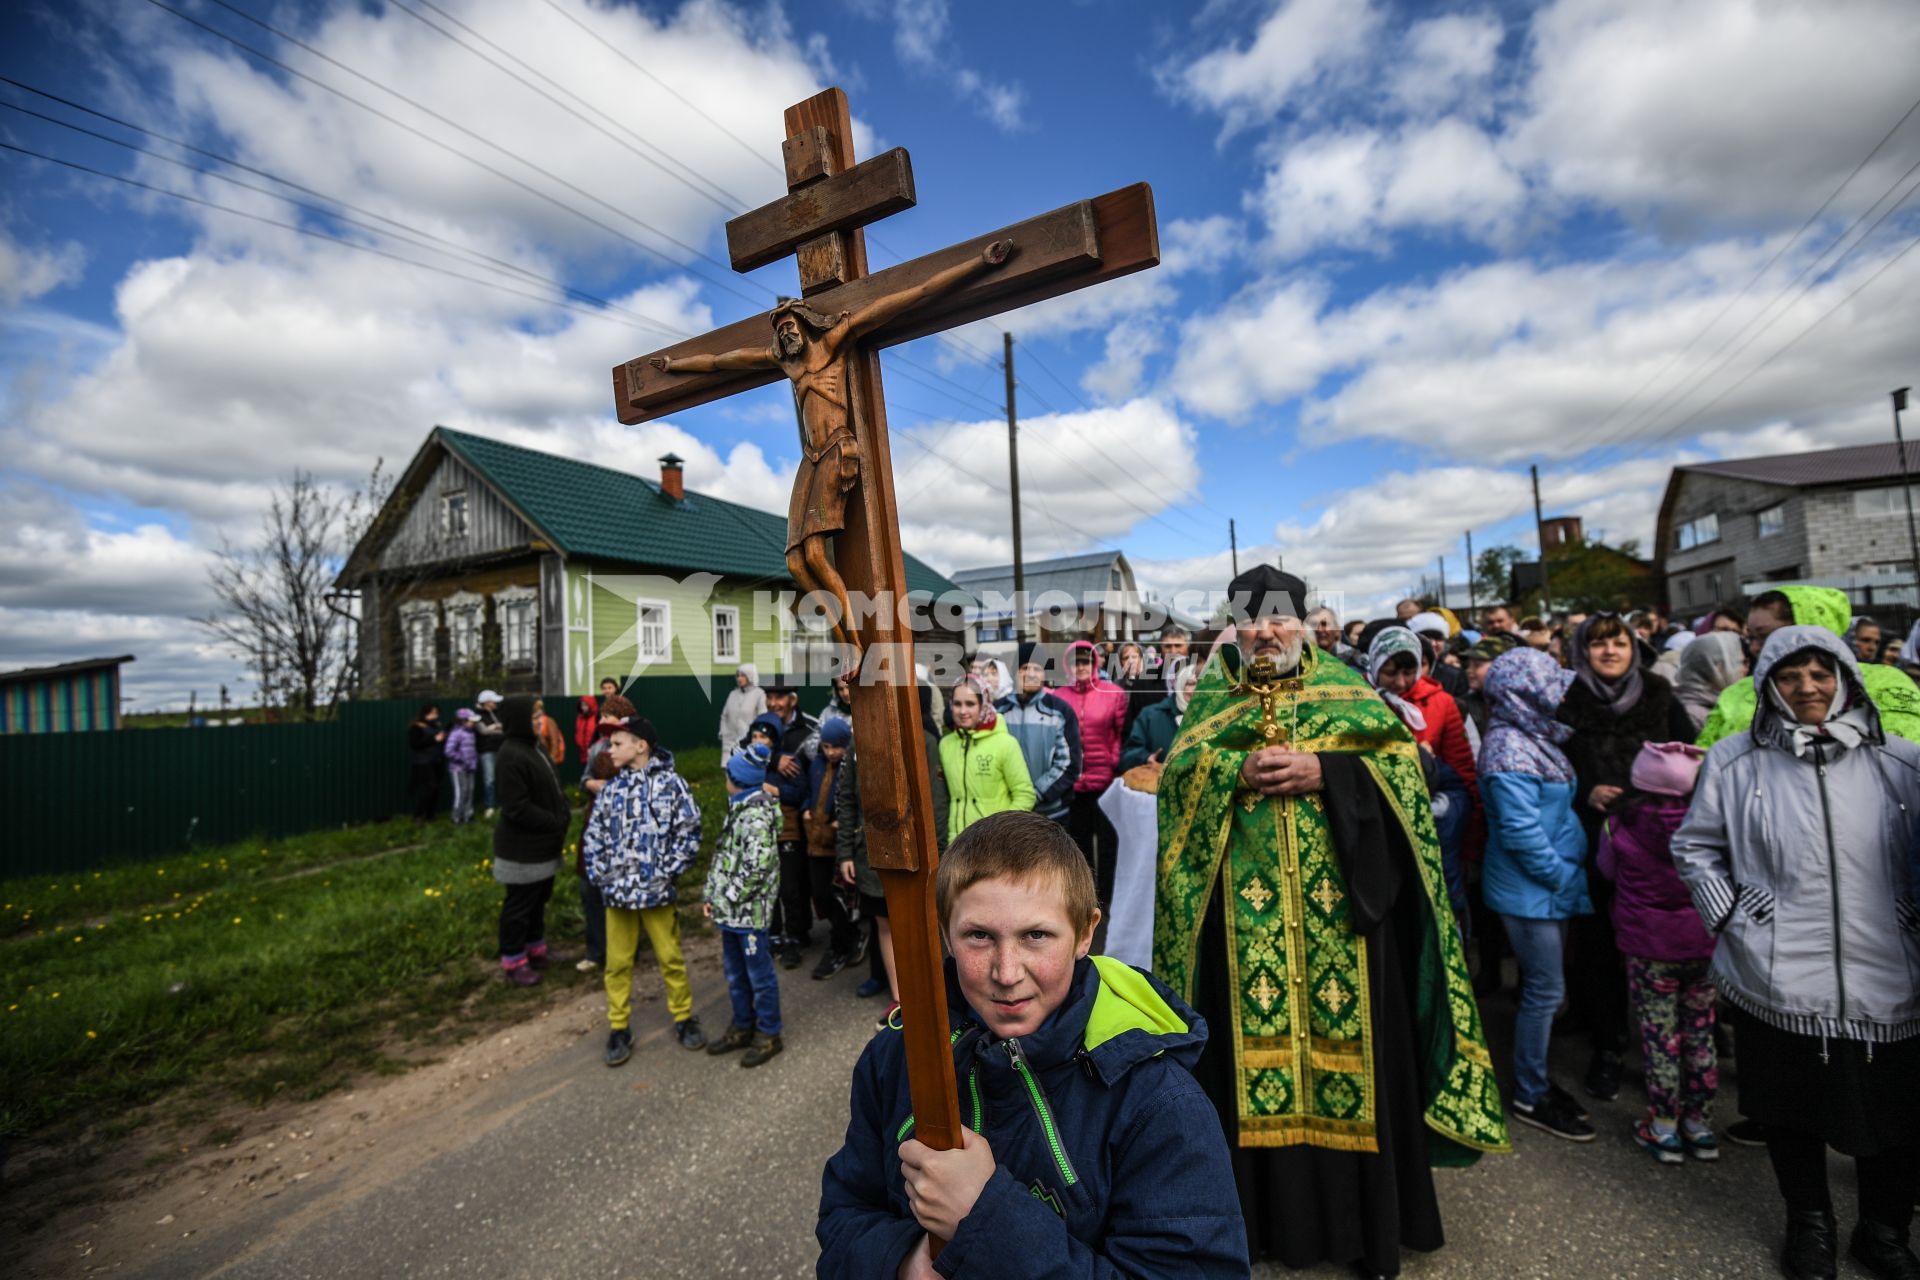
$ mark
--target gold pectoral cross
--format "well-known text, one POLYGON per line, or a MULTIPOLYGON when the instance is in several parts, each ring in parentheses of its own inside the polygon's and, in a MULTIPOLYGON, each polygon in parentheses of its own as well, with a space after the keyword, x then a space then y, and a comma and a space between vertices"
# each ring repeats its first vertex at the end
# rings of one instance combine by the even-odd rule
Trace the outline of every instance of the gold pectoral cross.
POLYGON ((1276 664, 1270 656, 1263 655, 1253 659, 1248 667, 1245 681, 1237 692, 1258 697, 1261 705, 1261 735, 1265 746, 1277 746, 1284 736, 1290 740, 1291 736, 1278 722, 1275 703, 1283 688, 1283 682, 1276 664))

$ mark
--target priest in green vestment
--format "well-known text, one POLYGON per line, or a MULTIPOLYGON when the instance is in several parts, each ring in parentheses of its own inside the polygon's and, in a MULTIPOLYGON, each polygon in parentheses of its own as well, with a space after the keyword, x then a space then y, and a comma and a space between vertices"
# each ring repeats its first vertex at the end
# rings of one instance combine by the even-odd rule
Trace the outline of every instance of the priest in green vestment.
POLYGON ((1304 628, 1305 583, 1269 565, 1236 577, 1229 593, 1235 627, 1207 665, 1170 750, 1157 795, 1160 853, 1154 935, 1155 971, 1206 1018, 1212 1034, 1196 1072, 1228 1134, 1252 1253, 1296 1267, 1351 1262, 1364 1275, 1397 1275, 1402 1246, 1429 1251, 1444 1243, 1430 1167, 1469 1164, 1482 1152, 1508 1150, 1504 1114, 1445 886, 1434 823, 1415 743, 1397 716, 1358 674, 1311 643, 1304 628))

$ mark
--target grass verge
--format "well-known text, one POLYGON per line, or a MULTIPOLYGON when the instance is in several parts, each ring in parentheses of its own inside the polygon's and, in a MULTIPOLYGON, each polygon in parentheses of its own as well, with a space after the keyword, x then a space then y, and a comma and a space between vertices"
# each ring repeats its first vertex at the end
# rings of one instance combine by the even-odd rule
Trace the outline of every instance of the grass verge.
MULTIPOLYGON (((492 963, 500 887, 490 878, 490 825, 452 826, 443 820, 422 828, 403 820, 232 847, 64 877, 34 876, 0 885, 0 1080, 0 1136, 19 1136, 58 1126, 105 1122, 165 1096, 230 1094, 259 1104, 278 1097, 315 1097, 365 1072, 405 1069, 393 1046, 428 1047, 462 1039, 520 1008, 492 963)), ((696 899, 725 803, 715 749, 684 752, 679 760, 703 812, 702 853, 681 881, 683 896, 696 899)), ((562 947, 582 936, 574 876, 563 870, 548 915, 548 937, 562 947)), ((549 971, 549 982, 572 987, 593 980, 563 964, 549 971)))

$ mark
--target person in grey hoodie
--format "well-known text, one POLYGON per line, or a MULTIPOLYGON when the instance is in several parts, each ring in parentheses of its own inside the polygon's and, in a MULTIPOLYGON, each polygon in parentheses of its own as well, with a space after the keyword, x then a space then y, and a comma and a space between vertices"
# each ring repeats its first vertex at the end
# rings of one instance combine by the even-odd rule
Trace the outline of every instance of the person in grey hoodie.
POLYGON ((735 671, 735 687, 730 690, 723 705, 719 727, 719 744, 723 763, 739 750, 751 724, 768 710, 766 694, 758 682, 757 667, 751 663, 742 663, 735 671))
POLYGON ((1018 670, 1012 692, 998 699, 995 705, 999 718, 1020 747, 1036 792, 1034 811, 1064 825, 1082 765, 1082 750, 1078 717, 1072 706, 1046 688, 1046 655, 1039 645, 1029 640, 1018 645, 1018 670))
POLYGON ((1711 973, 1736 1016, 1741 1112, 1766 1127, 1770 1157, 1789 1213, 1782 1269, 1792 1277, 1834 1277, 1837 1234, 1825 1169, 1828 1145, 1857 1160, 1860 1210, 1849 1250, 1874 1276, 1920 1278, 1920 1260, 1907 1245, 1920 1161, 1920 909, 1916 907, 1915 824, 1920 817, 1920 747, 1885 732, 1851 650, 1826 627, 1799 624, 1774 631, 1755 665, 1756 710, 1750 730, 1716 742, 1707 758, 1693 804, 1671 843, 1674 862, 1707 929, 1718 936, 1711 973))

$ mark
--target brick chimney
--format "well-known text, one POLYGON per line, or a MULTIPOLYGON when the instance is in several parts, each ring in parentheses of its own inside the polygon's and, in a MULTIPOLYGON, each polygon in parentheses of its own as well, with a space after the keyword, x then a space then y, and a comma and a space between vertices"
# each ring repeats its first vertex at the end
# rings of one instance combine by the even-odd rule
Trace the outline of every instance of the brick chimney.
POLYGON ((1552 549, 1578 544, 1584 541, 1583 522, 1579 516, 1550 518, 1543 521, 1541 527, 1541 539, 1545 548, 1552 549))
POLYGON ((660 483, 663 493, 676 502, 684 499, 683 468, 683 460, 675 454, 670 453, 658 459, 660 466, 660 483))

